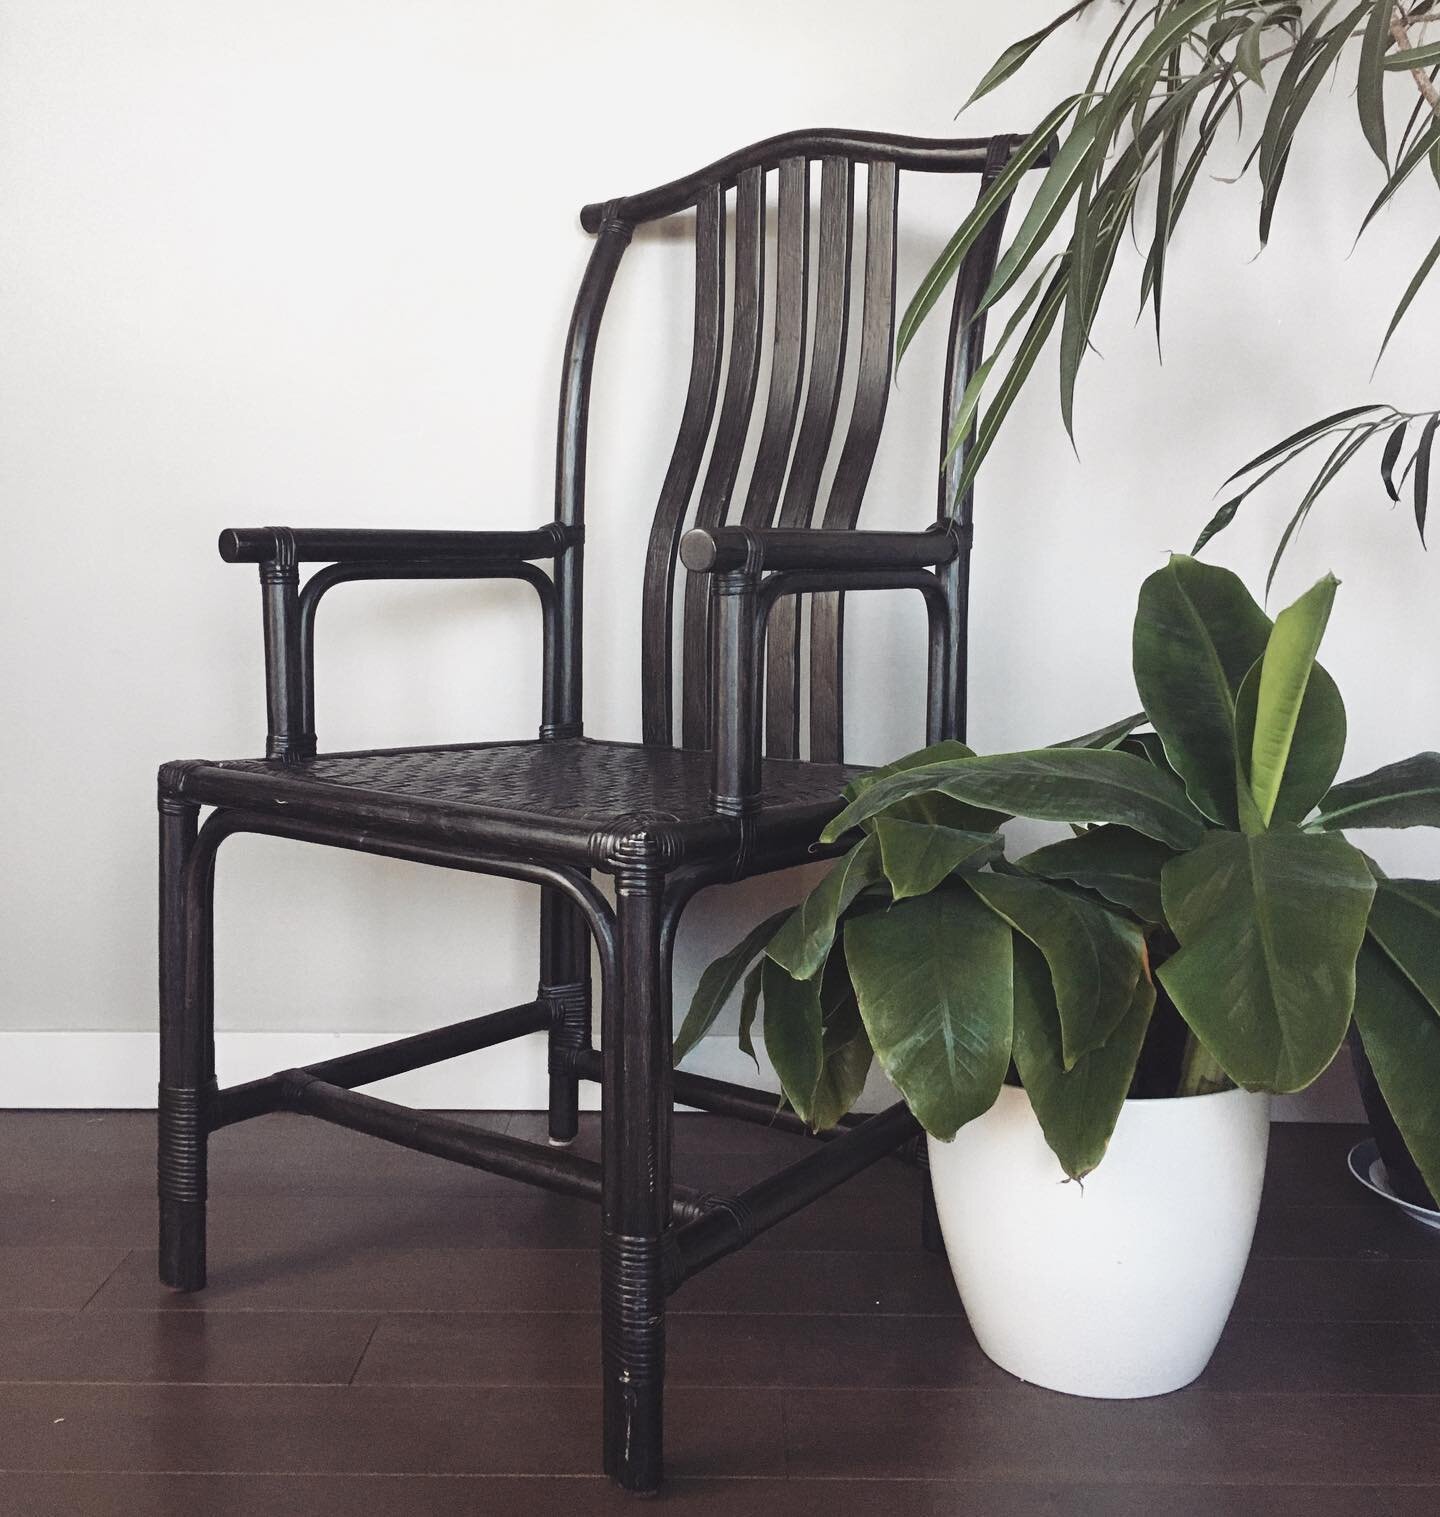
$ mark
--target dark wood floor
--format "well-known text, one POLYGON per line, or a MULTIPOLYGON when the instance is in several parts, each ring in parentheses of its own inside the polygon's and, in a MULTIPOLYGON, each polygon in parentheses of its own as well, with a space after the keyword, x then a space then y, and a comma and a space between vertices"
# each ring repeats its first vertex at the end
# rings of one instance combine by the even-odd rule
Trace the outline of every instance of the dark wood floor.
MULTIPOLYGON (((0 1512, 6 1517, 249 1517, 452 1517, 634 1510, 599 1480, 594 1210, 297 1118, 274 1116, 220 1134, 212 1148, 211 1288, 197 1297, 175 1297, 155 1284, 150 1118, 139 1114, 0 1112, 0 1512)), ((1416 1517, 1440 1513, 1440 1239, 1367 1197, 1343 1171, 1354 1128, 1277 1127, 1257 1246, 1230 1329, 1209 1372, 1189 1391, 1140 1403, 1087 1402, 1023 1386, 988 1363, 975 1347, 942 1262, 917 1249, 917 1175, 897 1164, 882 1165, 690 1284, 672 1302, 668 1441, 672 1508, 729 1517, 968 1515, 979 1517, 1416 1517)), ((680 1177, 714 1188, 746 1184, 796 1152, 802 1141, 704 1117, 685 1117, 677 1135, 680 1177)), ((534 1135, 534 1116, 474 1118, 534 1135)))

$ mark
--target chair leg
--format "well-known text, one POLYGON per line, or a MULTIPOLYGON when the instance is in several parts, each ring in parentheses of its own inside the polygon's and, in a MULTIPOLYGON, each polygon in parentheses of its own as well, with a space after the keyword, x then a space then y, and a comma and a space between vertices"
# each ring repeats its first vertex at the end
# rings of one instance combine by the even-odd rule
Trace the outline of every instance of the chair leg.
POLYGON ((579 1078, 566 1060, 575 1053, 591 1047, 590 941, 586 925, 577 907, 557 890, 542 890, 540 938, 540 998, 550 1003, 548 1137, 552 1145, 565 1146, 574 1140, 578 1132, 579 1078))
POLYGON ((664 1345, 664 1293, 661 1268, 661 1237, 669 1213, 669 1155, 671 1131, 670 1030, 665 1015, 659 873, 645 867, 617 874, 617 908, 620 957, 619 986, 607 985, 603 1008, 603 1099, 602 1342, 604 1397, 604 1469, 620 1486, 640 1494, 657 1491, 662 1477, 664 1345))
POLYGON ((210 927, 213 868, 193 870, 198 806, 163 796, 160 802, 160 1075, 158 1098, 159 1275, 163 1284, 184 1292, 203 1288, 206 1277, 205 1239, 207 1100, 214 1083, 211 945, 210 927))

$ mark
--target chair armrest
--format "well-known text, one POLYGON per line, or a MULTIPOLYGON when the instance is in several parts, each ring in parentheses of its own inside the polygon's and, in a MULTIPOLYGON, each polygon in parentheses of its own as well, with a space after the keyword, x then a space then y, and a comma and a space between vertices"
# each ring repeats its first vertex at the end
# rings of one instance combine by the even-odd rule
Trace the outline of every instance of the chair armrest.
POLYGON ((718 574, 739 571, 791 570, 820 571, 831 569, 904 569, 930 567, 951 562, 960 550, 955 530, 938 526, 918 532, 733 527, 695 528, 684 535, 680 549, 681 562, 691 571, 718 574))
POLYGON ((218 543, 219 556, 228 563, 307 562, 374 563, 455 558, 521 560, 552 559, 580 541, 580 529, 551 522, 532 530, 504 531, 345 529, 293 529, 281 527, 233 528, 221 532, 218 543))

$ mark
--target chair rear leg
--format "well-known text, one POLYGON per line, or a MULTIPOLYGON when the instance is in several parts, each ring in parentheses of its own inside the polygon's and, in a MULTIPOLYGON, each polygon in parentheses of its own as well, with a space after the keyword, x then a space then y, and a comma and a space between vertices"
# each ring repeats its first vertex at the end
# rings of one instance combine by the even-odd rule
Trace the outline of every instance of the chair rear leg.
POLYGON ((204 1287, 206 1276, 205 1228, 208 1097, 214 1086, 212 1004, 211 905, 214 865, 196 870, 195 844, 198 806, 162 795, 160 806, 160 1071, 158 1098, 159 1275, 162 1283, 177 1290, 194 1291, 204 1287))
POLYGON ((640 1494, 657 1491, 663 1474, 664 1295, 661 1266, 661 1235, 669 1213, 669 1157, 671 1130, 670 1032, 663 978, 659 873, 639 867, 616 875, 621 985, 606 985, 603 1009, 603 1106, 602 1339, 604 1395, 604 1469, 620 1486, 640 1494))
POLYGON ((548 1135, 552 1145, 567 1146, 578 1134, 579 1079, 569 1061, 576 1052, 591 1048, 591 1014, 590 939, 584 919, 574 904, 557 890, 542 890, 540 941, 540 969, 539 998, 550 1004, 548 1135))

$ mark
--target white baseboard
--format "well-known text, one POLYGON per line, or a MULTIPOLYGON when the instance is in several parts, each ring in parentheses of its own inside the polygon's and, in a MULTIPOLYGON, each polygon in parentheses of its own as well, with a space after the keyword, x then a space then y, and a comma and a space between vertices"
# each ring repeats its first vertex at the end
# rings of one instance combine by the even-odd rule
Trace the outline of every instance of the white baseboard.
MULTIPOLYGON (((148 1032, 0 1031, 0 1108, 66 1108, 147 1109, 155 1106, 158 1036, 148 1032)), ((467 1055, 366 1087, 374 1094, 422 1109, 483 1110, 540 1110, 547 1104, 547 1082, 544 1037, 534 1034, 497 1047, 467 1055)), ((221 1083, 230 1085, 390 1041, 404 1033, 232 1032, 217 1035, 217 1062, 221 1083)), ((1310 1091, 1275 1101, 1276 1120, 1364 1120, 1344 1054, 1310 1091)), ((688 1071, 775 1090, 776 1082, 762 1052, 760 1076, 732 1035, 705 1037, 685 1063, 688 1071)), ((895 1097, 882 1077, 873 1076, 861 1106, 874 1110, 895 1097)), ((599 1090, 588 1082, 581 1086, 582 1106, 595 1109, 599 1090)))

